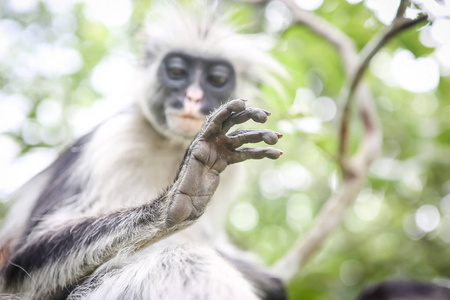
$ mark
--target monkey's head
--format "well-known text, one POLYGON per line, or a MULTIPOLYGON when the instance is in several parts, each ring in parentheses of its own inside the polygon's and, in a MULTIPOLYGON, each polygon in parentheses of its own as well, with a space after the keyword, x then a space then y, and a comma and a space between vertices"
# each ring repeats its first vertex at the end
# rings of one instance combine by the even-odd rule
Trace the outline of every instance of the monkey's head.
POLYGON ((157 73, 163 96, 162 100, 164 104, 164 114, 159 114, 163 123, 173 133, 191 138, 199 131, 204 121, 206 115, 229 99, 235 90, 236 84, 236 77, 233 65, 227 60, 220 57, 210 56, 197 52, 180 50, 167 53, 160 64, 157 73))
POLYGON ((150 18, 150 23, 147 27, 146 62, 142 70, 143 88, 139 102, 146 117, 159 132, 170 138, 177 137, 190 141, 200 130, 208 114, 230 99, 237 98, 254 99, 257 95, 259 86, 262 82, 273 81, 273 74, 283 74, 284 70, 267 52, 267 38, 265 42, 256 36, 237 33, 224 16, 209 8, 194 9, 167 4, 157 8, 150 18))

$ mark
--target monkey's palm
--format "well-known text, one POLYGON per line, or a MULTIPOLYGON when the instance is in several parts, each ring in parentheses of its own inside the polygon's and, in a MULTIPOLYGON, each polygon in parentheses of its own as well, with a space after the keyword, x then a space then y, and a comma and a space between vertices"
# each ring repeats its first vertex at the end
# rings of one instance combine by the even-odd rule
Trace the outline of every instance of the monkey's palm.
POLYGON ((257 159, 266 158, 276 159, 283 153, 279 150, 272 148, 240 148, 243 144, 263 141, 271 145, 275 144, 282 135, 270 130, 239 130, 226 134, 233 125, 242 123, 251 119, 262 124, 267 120, 268 112, 261 109, 246 108, 244 100, 233 100, 218 109, 208 120, 189 148, 185 160, 184 166, 180 172, 176 184, 176 196, 169 215, 169 222, 175 224, 187 219, 195 219, 201 215, 219 183, 219 175, 228 165, 250 159, 257 159))

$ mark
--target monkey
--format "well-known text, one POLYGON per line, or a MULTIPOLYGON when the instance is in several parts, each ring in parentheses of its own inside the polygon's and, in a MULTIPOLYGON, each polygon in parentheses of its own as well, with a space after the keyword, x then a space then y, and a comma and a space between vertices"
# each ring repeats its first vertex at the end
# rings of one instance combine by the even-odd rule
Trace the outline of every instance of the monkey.
POLYGON ((450 299, 450 289, 445 287, 440 286, 429 283, 414 281, 387 281, 372 285, 364 289, 358 297, 357 300, 445 300, 450 299))
POLYGON ((286 291, 281 281, 230 244, 223 231, 227 211, 233 200, 230 194, 235 188, 239 163, 249 159, 278 159, 283 151, 270 147, 245 147, 247 143, 264 142, 269 145, 275 145, 283 135, 268 129, 239 129, 232 131, 233 126, 252 120, 263 124, 271 113, 265 110, 248 106, 247 101, 237 97, 257 98, 259 83, 270 81, 274 74, 281 74, 282 69, 276 60, 250 36, 237 32, 225 18, 212 13, 168 4, 156 10, 162 18, 154 21, 147 31, 146 58, 139 71, 134 104, 78 139, 50 166, 28 182, 12 197, 14 203, 4 221, 0 235, 0 296, 9 299, 286 299, 286 291))

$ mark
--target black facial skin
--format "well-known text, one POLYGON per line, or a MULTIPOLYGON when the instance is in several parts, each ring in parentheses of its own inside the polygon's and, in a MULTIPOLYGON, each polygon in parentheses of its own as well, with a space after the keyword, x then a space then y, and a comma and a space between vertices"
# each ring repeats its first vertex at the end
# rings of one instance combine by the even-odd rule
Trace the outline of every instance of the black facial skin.
POLYGON ((236 78, 233 66, 226 60, 220 58, 203 55, 185 51, 175 51, 167 54, 164 58, 158 70, 158 78, 165 94, 165 108, 183 109, 186 89, 197 81, 198 84, 204 94, 201 104, 200 112, 206 116, 214 109, 229 100, 235 89, 236 83, 236 78))

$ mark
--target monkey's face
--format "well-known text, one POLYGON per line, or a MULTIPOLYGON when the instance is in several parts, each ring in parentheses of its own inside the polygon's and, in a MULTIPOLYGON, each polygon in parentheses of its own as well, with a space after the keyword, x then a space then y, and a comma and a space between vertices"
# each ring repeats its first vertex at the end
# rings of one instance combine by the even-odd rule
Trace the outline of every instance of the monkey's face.
POLYGON ((158 71, 158 79, 163 90, 165 125, 170 132, 186 137, 191 138, 197 134, 201 128, 207 115, 213 110, 228 100, 229 100, 235 89, 236 83, 235 72, 233 66, 226 60, 214 57, 205 56, 183 51, 175 51, 167 54, 163 59, 158 71))

